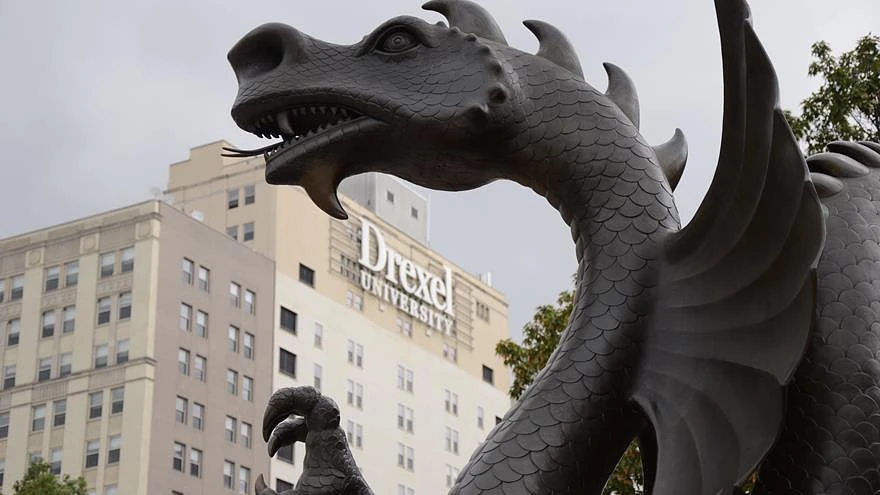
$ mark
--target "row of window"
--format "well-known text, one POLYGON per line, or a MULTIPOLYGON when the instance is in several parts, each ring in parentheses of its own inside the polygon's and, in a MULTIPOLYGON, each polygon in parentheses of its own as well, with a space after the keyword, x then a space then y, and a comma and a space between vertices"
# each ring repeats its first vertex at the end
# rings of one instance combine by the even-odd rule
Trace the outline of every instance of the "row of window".
MULTIPOLYGON (((36 382, 42 382, 51 380, 56 362, 56 355, 39 359, 37 371, 36 382)), ((68 352, 57 355, 57 369, 56 378, 62 378, 72 374, 72 353, 68 352)), ((109 344, 102 344, 94 347, 94 368, 99 369, 109 365, 109 344)), ((129 340, 121 340, 116 343, 115 350, 115 364, 123 364, 129 360, 129 340)), ((14 364, 3 367, 3 390, 13 388, 16 384, 17 366, 14 364)))
POLYGON ((102 253, 99 258, 99 270, 100 278, 107 278, 113 276, 118 268, 118 273, 125 273, 132 272, 134 267, 134 247, 129 247, 123 249, 118 252, 110 252, 102 253), (117 257, 119 261, 117 268, 117 257))
MULTIPOLYGON (((283 306, 280 306, 279 317, 279 327, 284 330, 297 336, 298 328, 298 314, 295 312, 283 306)), ((316 348, 321 348, 323 344, 323 325, 319 322, 314 322, 313 341, 316 348)))
MULTIPOLYGON (((186 376, 190 376, 190 374, 199 381, 206 381, 206 375, 207 359, 200 355, 192 356, 189 350, 183 348, 179 348, 178 357, 178 369, 180 374, 186 376)), ((253 401, 254 395, 254 379, 245 375, 241 375, 241 394, 244 399, 248 401, 253 401)), ((239 395, 239 372, 232 369, 227 369, 227 392, 232 395, 239 395)))
MULTIPOLYGON (((185 397, 177 396, 175 403, 175 418, 176 422, 184 425, 189 424, 196 430, 204 430, 205 426, 205 421, 206 409, 204 405, 196 402, 191 402, 185 397)), ((239 424, 238 420, 234 417, 230 416, 226 416, 225 423, 225 437, 228 442, 233 443, 239 443, 246 448, 252 448, 252 439, 253 429, 251 424, 243 421, 239 424)))
POLYGON ((49 292, 61 288, 62 276, 64 283, 64 288, 78 286, 79 265, 79 261, 75 260, 64 264, 50 267, 44 269, 44 292, 49 292))
MULTIPOLYGON (((198 287, 202 292, 210 292, 210 270, 202 265, 198 265, 197 271, 195 262, 187 258, 183 258, 181 264, 182 281, 184 285, 193 285, 196 280, 198 287)), ((229 287, 229 293, 230 303, 234 308, 242 308, 242 289, 241 285, 231 280, 229 287)), ((249 314, 256 314, 256 292, 245 288, 243 295, 244 309, 249 314)), ((191 307, 190 312, 189 319, 191 319, 191 307)), ((185 329, 189 329, 189 323, 185 329)), ((182 310, 181 308, 183 318, 183 307, 182 310)))
MULTIPOLYGON (((185 462, 187 447, 184 443, 175 442, 173 445, 172 456, 172 469, 177 472, 184 473, 188 472, 189 475, 198 478, 202 478, 204 454, 202 450, 192 447, 188 448, 190 453, 188 467, 185 462)), ((238 466, 238 483, 236 488, 235 483, 235 476, 236 466, 234 462, 228 460, 224 460, 223 474, 222 483, 224 488, 231 489, 236 489, 239 494, 246 495, 250 493, 251 476, 251 472, 249 468, 244 466, 238 466)))
MULTIPOLYGON (((192 306, 181 302, 180 309, 179 328, 183 331, 194 331, 196 335, 202 338, 208 338, 209 328, 209 317, 208 313, 201 310, 196 310, 194 319, 192 306)), ((247 331, 243 332, 236 326, 229 324, 227 334, 227 346, 230 351, 236 353, 241 352, 244 357, 248 359, 254 359, 255 339, 255 335, 247 331)))
MULTIPOLYGON (((182 280, 185 285, 193 285, 194 281, 194 273, 196 273, 195 263, 191 260, 187 258, 182 258, 182 280)), ((197 285, 199 289, 204 292, 210 292, 210 270, 199 264, 197 272, 197 285)))
MULTIPOLYGON (((394 204, 395 197, 393 192, 386 190, 386 199, 390 204, 394 204)), ((419 215, 419 211, 415 206, 411 206, 410 211, 411 217, 418 220, 419 215)))
MULTIPOLYGON (((239 207, 239 196, 240 189, 236 188, 227 190, 227 209, 234 209, 239 207)), ((255 185, 246 185, 243 187, 244 205, 249 205, 255 203, 255 185)))
POLYGON ((255 234, 255 222, 247 222, 242 224, 240 230, 238 225, 227 226, 226 232, 228 236, 235 240, 239 240, 239 231, 241 231, 241 241, 245 242, 254 240, 255 234))
MULTIPOLYGON (((64 427, 66 423, 67 399, 60 399, 51 403, 51 414, 49 402, 32 406, 30 433, 43 432, 47 426, 47 419, 51 419, 51 428, 64 427)), ((104 406, 104 391, 99 391, 88 394, 88 420, 99 419, 103 416, 104 406)), ((110 406, 110 414, 114 415, 124 413, 124 387, 118 387, 109 390, 110 406)), ((0 413, 0 440, 8 437, 10 429, 10 413, 8 411, 0 413)))

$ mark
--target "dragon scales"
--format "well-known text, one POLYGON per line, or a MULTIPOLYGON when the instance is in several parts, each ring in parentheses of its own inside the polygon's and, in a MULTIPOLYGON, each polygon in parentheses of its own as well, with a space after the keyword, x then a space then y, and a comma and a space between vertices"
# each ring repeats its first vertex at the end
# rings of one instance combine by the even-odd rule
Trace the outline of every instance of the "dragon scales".
MULTIPOLYGON (((571 228, 579 263, 574 310, 559 345, 540 374, 463 468, 451 493, 600 493, 622 452, 634 437, 641 440, 647 494, 730 494, 761 464, 757 494, 880 493, 880 244, 880 145, 835 142, 830 151, 805 160, 778 106, 776 75, 751 26, 748 7, 743 0, 715 0, 724 67, 724 121, 720 157, 712 185, 694 220, 681 229, 672 193, 688 157, 684 137, 678 130, 669 142, 652 148, 639 133, 639 105, 632 82, 621 69, 606 63, 610 87, 603 93, 585 82, 575 51, 556 28, 539 20, 524 23, 541 41, 537 55, 510 48, 497 24, 480 6, 464 0, 434 0, 424 6, 444 14, 450 27, 404 16, 387 21, 354 46, 326 44, 283 24, 265 24, 245 36, 228 54, 240 87, 231 115, 239 126, 259 136, 283 140, 259 150, 228 150, 230 156, 266 155, 268 183, 302 186, 317 206, 335 218, 347 218, 335 192, 343 178, 368 171, 389 173, 428 188, 465 191, 502 178, 515 181, 545 196, 571 228)), ((307 386, 276 391, 267 408, 262 429, 272 456, 281 446, 299 441, 307 444, 303 475, 291 493, 371 493, 346 445, 335 403, 307 386)), ((274 494, 259 477, 257 493, 274 494)))

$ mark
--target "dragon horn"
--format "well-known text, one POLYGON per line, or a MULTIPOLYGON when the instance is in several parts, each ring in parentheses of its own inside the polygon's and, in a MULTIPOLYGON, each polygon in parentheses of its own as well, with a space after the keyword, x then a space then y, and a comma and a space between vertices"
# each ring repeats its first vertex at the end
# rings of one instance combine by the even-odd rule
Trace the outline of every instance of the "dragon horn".
POLYGON ((610 63, 604 63, 603 65, 608 75, 609 83, 605 95, 616 104, 637 128, 639 128, 640 120, 640 115, 638 95, 633 82, 627 74, 619 67, 610 63))
POLYGON ((686 163, 688 155, 688 148, 684 133, 677 128, 672 138, 668 141, 653 148, 663 172, 674 191, 680 179, 686 163))
POLYGON ((451 27, 455 27, 466 33, 471 33, 485 39, 507 45, 507 42, 500 28, 490 14, 482 6, 467 0, 431 0, 423 5, 422 9, 438 12, 446 17, 451 27))
POLYGON ((536 36, 540 44, 537 55, 542 57, 568 70, 574 74, 582 78, 584 77, 583 70, 573 47, 565 35, 557 28, 545 22, 537 20, 527 20, 522 23, 536 36))

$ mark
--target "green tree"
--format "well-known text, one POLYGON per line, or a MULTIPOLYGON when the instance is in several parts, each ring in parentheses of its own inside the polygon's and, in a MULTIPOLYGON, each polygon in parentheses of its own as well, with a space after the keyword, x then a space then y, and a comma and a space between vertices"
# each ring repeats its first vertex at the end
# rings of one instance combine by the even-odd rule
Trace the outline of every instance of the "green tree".
POLYGON ((868 140, 880 142, 880 37, 869 34, 859 39, 854 49, 835 58, 828 43, 822 41, 812 44, 813 61, 808 68, 809 77, 822 77, 822 85, 802 102, 802 113, 798 116, 785 112, 796 137, 807 142, 809 155, 821 152, 828 143, 837 140, 868 140))
MULTIPOLYGON (((509 339, 503 340, 496 345, 496 353, 503 358, 504 363, 514 371, 514 381, 509 391, 511 398, 518 399, 531 383, 538 372, 543 368, 559 342, 560 336, 566 327, 573 308, 574 291, 565 291, 559 294, 555 305, 549 304, 538 307, 533 319, 523 327, 523 341, 521 345, 509 339)), ((603 495, 642 495, 644 484, 640 457, 637 442, 633 442, 626 451, 605 487, 603 495)))
POLYGON ((65 475, 60 479, 51 473, 51 468, 49 464, 43 461, 38 461, 30 464, 24 478, 14 483, 13 488, 13 495, 86 495, 87 491, 87 485, 85 479, 81 476, 73 480, 69 475, 65 475))

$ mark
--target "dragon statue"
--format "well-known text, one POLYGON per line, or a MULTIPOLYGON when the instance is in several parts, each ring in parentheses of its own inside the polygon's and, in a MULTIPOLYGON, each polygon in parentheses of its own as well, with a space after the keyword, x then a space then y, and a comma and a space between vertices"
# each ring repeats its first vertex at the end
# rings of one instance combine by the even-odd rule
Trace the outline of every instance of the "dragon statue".
MULTIPOLYGON (((451 493, 599 493, 632 438, 641 440, 646 493, 658 495, 709 495, 739 493, 737 486, 760 467, 756 494, 880 494, 880 144, 833 143, 829 151, 805 160, 778 106, 776 73, 755 34, 745 0, 715 0, 723 56, 724 114, 720 156, 712 184, 694 219, 682 229, 672 195, 688 155, 680 130, 666 143, 652 148, 639 133, 639 106, 633 83, 620 68, 606 63, 609 85, 604 93, 586 83, 575 50, 556 28, 539 20, 524 23, 541 41, 537 55, 510 48, 497 24, 482 7, 464 0, 433 0, 424 7, 444 14, 449 25, 408 17, 391 18, 353 46, 330 45, 282 24, 266 24, 250 32, 228 52, 240 87, 231 115, 243 130, 280 141, 259 150, 226 150, 230 156, 265 155, 268 183, 302 186, 316 205, 335 218, 347 218, 335 190, 345 177, 369 171, 385 172, 434 190, 468 190, 502 178, 515 181, 546 197, 570 227, 579 263, 574 311, 559 344, 543 370, 462 469, 451 493)), ((303 386, 276 391, 265 410, 263 432, 271 452, 298 440, 306 445, 304 472, 292 493, 372 493, 359 472, 339 426, 339 410, 331 399, 303 386)), ((259 477, 257 494, 275 494, 259 477)))

